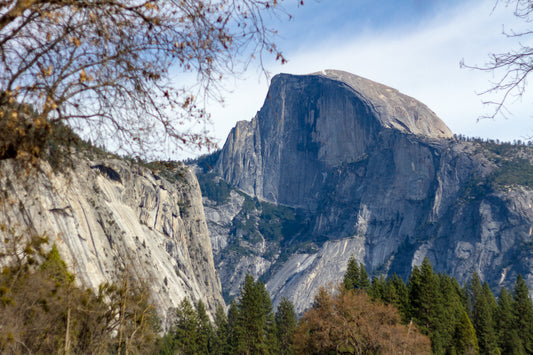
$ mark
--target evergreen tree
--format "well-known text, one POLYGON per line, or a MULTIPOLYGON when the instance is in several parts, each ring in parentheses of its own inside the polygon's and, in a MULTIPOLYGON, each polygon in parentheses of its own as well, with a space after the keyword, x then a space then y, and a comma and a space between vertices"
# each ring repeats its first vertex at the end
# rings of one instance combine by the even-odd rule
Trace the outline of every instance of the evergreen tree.
POLYGON ((379 300, 386 304, 389 304, 390 302, 385 296, 386 281, 383 275, 378 276, 380 277, 373 277, 371 284, 367 291, 368 294, 372 300, 379 300))
MULTIPOLYGON (((482 285, 477 272, 474 272, 470 280, 465 287, 465 293, 466 299, 467 313, 470 319, 475 319, 474 313, 475 307, 475 300, 481 295, 482 291, 482 285)), ((475 320, 473 321, 474 327, 476 323, 475 320)))
POLYGON ((422 333, 430 335, 435 329, 435 324, 437 320, 435 316, 438 312, 437 306, 440 300, 438 286, 438 281, 427 256, 420 267, 415 266, 411 274, 408 287, 410 307, 410 315, 421 328, 422 333))
POLYGON ((499 349, 497 343, 495 327, 495 314, 497 305, 494 297, 487 283, 482 284, 478 275, 475 271, 467 287, 467 293, 469 309, 478 341, 480 354, 499 354, 499 349))
POLYGON ((198 316, 196 311, 188 299, 184 298, 179 305, 176 314, 176 319, 173 332, 173 340, 172 349, 184 354, 198 354, 200 349, 198 342, 199 337, 198 316))
POLYGON ((345 274, 344 273, 343 283, 345 288, 349 290, 349 289, 353 289, 358 288, 359 280, 359 267, 353 254, 352 254, 349 259, 347 265, 347 270, 345 274))
POLYGON ((200 300, 196 303, 197 321, 197 328, 198 338, 197 342, 198 350, 200 354, 207 354, 211 352, 212 344, 214 337, 214 333, 213 328, 206 310, 204 303, 200 300))
POLYGON ((524 351, 529 354, 533 354, 533 305, 531 300, 529 297, 529 290, 522 276, 519 274, 516 281, 513 293, 513 307, 515 318, 517 321, 517 332, 520 337, 524 351))
POLYGON ((240 313, 239 308, 235 299, 233 299, 230 304, 228 312, 228 338, 227 336, 228 349, 230 350, 230 354, 236 354, 239 347, 239 343, 244 336, 245 329, 240 318, 240 313))
MULTIPOLYGON (((455 337, 455 346, 453 350, 458 354, 477 354, 479 349, 475 331, 473 326, 466 312, 463 308, 458 325, 456 329, 455 337)), ((454 353, 451 350, 450 353, 454 353)))
POLYGON ((199 330, 198 313, 187 298, 184 298, 177 307, 175 321, 169 332, 164 336, 161 347, 160 354, 170 355, 175 353, 186 354, 198 354, 200 350, 199 343, 199 330))
POLYGON ((508 291, 504 288, 502 288, 498 300, 498 306, 496 316, 496 326, 498 338, 498 344, 502 354, 519 354, 524 353, 521 345, 521 341, 518 335, 516 327, 517 321, 513 312, 513 300, 508 291))
POLYGON ((228 343, 229 331, 228 318, 222 305, 218 304, 216 308, 214 320, 214 329, 211 353, 215 355, 218 354, 231 354, 231 350, 228 343))
POLYGON ((270 296, 263 282, 258 281, 256 285, 259 288, 263 307, 263 311, 265 316, 265 326, 264 331, 265 336, 267 353, 271 354, 275 354, 279 353, 279 346, 276 329, 275 317, 270 296))
POLYGON ((460 292, 460 288, 456 281, 447 275, 445 274, 438 274, 440 303, 436 305, 436 309, 441 311, 435 315, 437 321, 435 325, 434 335, 435 342, 440 345, 440 349, 444 349, 446 353, 451 353, 456 339, 458 326, 460 327, 462 321, 464 324, 463 313, 466 313, 461 300, 460 292))
POLYGON ((362 263, 358 264, 355 258, 352 253, 348 261, 346 274, 344 274, 343 283, 344 287, 349 290, 352 289, 356 289, 367 290, 370 286, 370 282, 367 271, 362 263))
POLYGON ((398 298, 397 292, 394 283, 393 283, 391 278, 386 278, 385 281, 384 279, 385 283, 383 290, 383 296, 382 296, 384 304, 391 304, 396 305, 398 298))
POLYGON ((363 264, 364 263, 360 263, 359 268, 359 288, 363 290, 367 290, 368 289, 370 285, 370 281, 366 270, 363 264))
POLYGON ((392 302, 393 305, 396 306, 401 316, 403 322, 407 323, 409 319, 409 299, 408 290, 406 285, 404 281, 395 272, 389 282, 394 287, 396 298, 392 302))
POLYGON ((234 337, 233 344, 235 353, 244 354, 267 354, 277 351, 277 346, 274 317, 270 298, 263 283, 261 282, 255 282, 253 276, 247 275, 241 289, 241 293, 236 304, 236 311, 230 308, 230 325, 234 337))
POLYGON ((445 353, 453 347, 453 339, 461 308, 460 297, 453 283, 449 277, 442 275, 440 276, 435 273, 428 258, 426 257, 420 267, 415 267, 412 272, 410 277, 408 286, 409 302, 409 312, 410 316, 420 328, 423 334, 429 335, 432 343, 432 351, 438 354, 445 353))
MULTIPOLYGON (((480 345, 480 352, 484 354, 496 355, 500 354, 500 350, 498 346, 496 332, 496 322, 497 302, 487 282, 484 282, 482 288, 482 296, 483 302, 482 312, 479 312, 480 319, 484 319, 482 323, 484 328, 479 331, 483 338, 483 352, 481 352, 481 342, 480 345)), ((479 335, 478 340, 479 342, 479 335)))
POLYGON ((282 355, 289 354, 293 354, 292 344, 292 339, 296 328, 297 322, 296 314, 294 310, 294 307, 291 301, 284 297, 281 301, 276 312, 275 317, 276 329, 277 337, 279 345, 280 352, 282 355))

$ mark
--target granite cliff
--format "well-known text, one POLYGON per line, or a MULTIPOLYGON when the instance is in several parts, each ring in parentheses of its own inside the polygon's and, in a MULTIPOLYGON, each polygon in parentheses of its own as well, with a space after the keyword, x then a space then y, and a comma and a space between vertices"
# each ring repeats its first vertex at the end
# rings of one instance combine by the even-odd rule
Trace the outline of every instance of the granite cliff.
MULTIPOLYGON (((194 174, 182 164, 165 167, 163 173, 120 159, 105 157, 89 157, 73 156, 73 167, 60 172, 52 170, 49 164, 43 162, 41 171, 27 175, 20 171, 14 172, 14 162, 9 159, 0 161, 1 169, 0 185, 3 196, 0 217, 0 224, 19 231, 26 235, 36 234, 49 236, 50 244, 55 243, 61 255, 80 284, 95 289, 104 282, 115 281, 122 270, 126 269, 129 275, 148 283, 155 306, 166 328, 169 320, 164 317, 172 314, 171 310, 185 297, 195 300, 202 300, 213 315, 217 303, 223 303, 220 281, 214 267, 210 240, 204 216, 200 190, 194 174)), ((3 258, 2 263, 9 261, 3 258)))
POLYGON ((533 290, 533 183, 519 171, 531 172, 533 152, 530 147, 472 140, 457 140, 443 122, 423 104, 388 87, 348 73, 328 70, 323 72, 300 76, 281 74, 274 77, 263 107, 251 121, 239 121, 229 135, 222 150, 209 159, 216 160, 213 171, 205 175, 218 184, 221 178, 233 187, 232 191, 216 201, 206 193, 204 203, 218 268, 226 297, 235 295, 244 275, 249 272, 264 280, 276 303, 283 296, 289 297, 300 312, 308 306, 319 286, 340 280, 351 253, 374 275, 397 273, 404 277, 427 256, 438 271, 445 271, 462 282, 470 278, 474 270, 495 289, 512 284, 520 272, 533 290))

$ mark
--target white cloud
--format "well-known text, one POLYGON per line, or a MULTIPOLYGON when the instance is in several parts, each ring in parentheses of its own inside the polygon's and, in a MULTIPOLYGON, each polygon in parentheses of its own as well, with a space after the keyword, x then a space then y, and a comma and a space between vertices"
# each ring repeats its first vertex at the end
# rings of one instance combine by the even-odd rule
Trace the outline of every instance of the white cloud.
MULTIPOLYGON (((477 118, 488 112, 476 93, 488 88, 491 76, 484 72, 460 69, 459 63, 462 58, 469 64, 484 64, 488 53, 509 50, 513 42, 501 34, 503 24, 515 24, 519 26, 510 9, 498 8, 491 13, 493 4, 488 0, 469 4, 448 11, 421 23, 416 29, 398 28, 383 33, 346 34, 341 38, 317 38, 313 46, 294 47, 286 52, 290 62, 283 66, 276 64, 267 67, 271 73, 284 72, 298 74, 305 74, 326 69, 337 69, 344 70, 393 87, 408 95, 412 96, 429 106, 454 132, 472 136, 492 137, 505 140, 520 139, 533 135, 533 119, 530 114, 532 103, 526 100, 508 105, 513 115, 510 119, 484 120, 477 123, 477 118)), ((268 84, 262 74, 257 71, 247 74, 247 79, 228 84, 234 90, 227 95, 224 107, 214 104, 208 105, 214 121, 213 131, 222 146, 229 131, 238 120, 250 120, 260 108, 266 95, 268 84)))

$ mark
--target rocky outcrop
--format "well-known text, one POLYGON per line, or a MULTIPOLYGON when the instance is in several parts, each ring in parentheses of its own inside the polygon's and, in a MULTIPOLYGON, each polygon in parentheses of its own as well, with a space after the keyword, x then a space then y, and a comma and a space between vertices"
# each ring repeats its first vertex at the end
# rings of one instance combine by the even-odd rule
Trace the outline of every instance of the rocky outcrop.
POLYGON ((250 195, 281 204, 309 209, 316 208, 318 195, 325 181, 325 177, 332 168, 362 160, 384 131, 392 129, 404 133, 422 135, 429 138, 449 138, 453 135, 440 119, 423 104, 388 87, 348 73, 336 71, 327 71, 320 74, 301 76, 281 74, 274 77, 264 105, 255 118, 248 122, 239 122, 229 135, 216 166, 217 173, 227 181, 250 195))
MULTIPOLYGON (((533 290, 533 203, 533 184, 513 178, 516 169, 532 167, 533 151, 528 147, 510 147, 505 153, 497 143, 456 141, 447 127, 425 105, 390 88, 344 72, 326 71, 304 76, 278 75, 273 80, 263 107, 250 122, 239 122, 230 134, 216 164, 215 173, 253 198, 302 211, 306 221, 297 236, 281 242, 269 239, 260 227, 258 243, 238 244, 272 265, 256 275, 263 278, 275 301, 287 295, 300 311, 308 306, 317 287, 341 280, 347 260, 352 253, 373 275, 396 272, 406 279, 413 265, 419 264, 427 256, 437 270, 446 272, 464 283, 475 271, 495 289, 512 284, 520 272, 533 290), (259 253, 260 247, 276 253, 259 253)), ((232 270, 228 269, 222 282, 225 287, 231 287, 232 270)), ((216 251, 216 260, 236 251, 223 248, 216 251)), ((243 251, 243 258, 234 262, 251 263, 243 251)), ((234 228, 230 240, 238 240, 234 228)))
POLYGON ((193 173, 182 164, 165 173, 172 177, 172 182, 146 168, 118 159, 92 159, 76 157, 73 162, 74 168, 62 173, 52 171, 49 165, 43 163, 43 171, 26 176, 13 172, 13 162, 6 160, 2 161, 0 183, 3 196, 0 223, 30 234, 48 235, 51 243, 56 244, 62 256, 80 284, 95 289, 104 282, 117 280, 120 270, 126 269, 129 274, 149 285, 152 297, 159 314, 162 318, 185 297, 195 300, 202 300, 213 313, 217 303, 223 303, 220 282, 214 267, 211 245, 204 215, 200 189, 193 173))

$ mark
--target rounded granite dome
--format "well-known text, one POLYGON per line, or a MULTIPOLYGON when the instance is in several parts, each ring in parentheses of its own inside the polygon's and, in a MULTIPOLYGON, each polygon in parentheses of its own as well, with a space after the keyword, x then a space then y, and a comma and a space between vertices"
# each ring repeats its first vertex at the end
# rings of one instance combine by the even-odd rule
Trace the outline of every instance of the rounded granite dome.
POLYGON ((375 111, 377 119, 379 120, 383 127, 397 129, 403 132, 435 138, 452 138, 453 134, 443 121, 431 110, 424 104, 417 100, 401 93, 397 90, 387 86, 344 71, 334 70, 323 70, 325 71, 309 74, 312 76, 319 76, 344 83, 349 87, 359 96, 363 98, 375 111))

